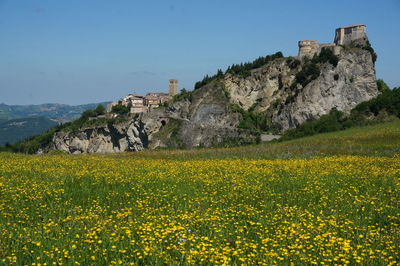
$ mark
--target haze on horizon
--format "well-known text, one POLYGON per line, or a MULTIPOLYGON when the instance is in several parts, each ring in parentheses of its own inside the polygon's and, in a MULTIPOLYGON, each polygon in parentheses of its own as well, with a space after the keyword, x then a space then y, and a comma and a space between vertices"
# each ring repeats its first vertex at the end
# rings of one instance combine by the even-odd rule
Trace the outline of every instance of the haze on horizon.
POLYGON ((361 1, 305 1, 300 3, 296 1, 261 0, 241 1, 186 1, 182 0, 166 1, 118 1, 92 0, 85 1, 19 0, 0 0, 0 101, 9 104, 33 104, 50 103, 81 104, 115 100, 129 93, 167 92, 169 78, 179 79, 179 88, 193 89, 193 84, 207 74, 215 74, 218 68, 225 70, 229 65, 252 60, 281 50, 285 56, 297 56, 299 40, 312 39, 322 43, 333 42, 335 28, 353 24, 366 24, 368 37, 379 58, 376 64, 377 76, 393 87, 400 86, 399 64, 400 60, 399 46, 400 40, 400 1, 394 0, 375 1, 371 0, 361 1))

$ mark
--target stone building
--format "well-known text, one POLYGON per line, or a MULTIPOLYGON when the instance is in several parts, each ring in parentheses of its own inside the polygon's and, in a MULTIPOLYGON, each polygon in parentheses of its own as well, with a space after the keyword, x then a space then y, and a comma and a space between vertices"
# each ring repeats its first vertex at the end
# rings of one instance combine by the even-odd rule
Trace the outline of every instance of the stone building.
POLYGON ((115 102, 110 103, 107 107, 107 112, 111 112, 113 106, 118 105, 122 105, 130 108, 130 112, 133 113, 140 113, 145 112, 147 111, 147 107, 145 106, 144 97, 138 94, 130 94, 126 96, 115 102))
POLYGON ((138 113, 149 112, 153 108, 158 107, 166 102, 171 100, 177 93, 178 84, 178 80, 172 79, 169 82, 169 93, 149 93, 144 97, 138 94, 130 94, 124 97, 117 101, 110 103, 107 107, 107 112, 111 112, 113 106, 117 105, 121 105, 126 106, 130 108, 130 113, 138 113))
POLYGON ((358 24, 354 25, 346 26, 336 29, 334 43, 338 45, 349 45, 354 41, 360 39, 366 38, 366 26, 363 24, 358 24))
POLYGON ((153 108, 158 107, 165 102, 169 101, 171 98, 172 97, 168 94, 164 93, 149 93, 144 97, 145 101, 144 102, 147 107, 148 105, 148 108, 153 108))
POLYGON ((143 96, 136 94, 128 99, 130 104, 127 106, 130 106, 130 112, 133 113, 139 113, 146 112, 148 108, 147 107, 145 104, 145 100, 143 96))
POLYGON ((305 57, 312 58, 315 54, 319 54, 322 49, 325 48, 332 49, 334 54, 339 54, 342 46, 349 45, 353 42, 357 40, 367 40, 366 30, 366 26, 362 24, 358 24, 354 25, 346 26, 336 29, 335 34, 334 42, 332 43, 319 44, 316 40, 303 40, 298 43, 299 48, 298 57, 301 59, 305 57))

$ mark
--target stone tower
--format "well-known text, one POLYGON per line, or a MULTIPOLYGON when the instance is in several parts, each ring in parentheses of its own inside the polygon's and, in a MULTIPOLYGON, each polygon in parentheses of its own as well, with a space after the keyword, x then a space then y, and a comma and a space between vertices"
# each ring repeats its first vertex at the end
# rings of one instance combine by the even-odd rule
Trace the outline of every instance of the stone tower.
POLYGON ((299 49, 298 56, 300 58, 302 58, 306 56, 310 58, 311 58, 315 55, 314 54, 318 53, 319 49, 319 45, 316 40, 303 40, 298 42, 299 49))
POLYGON ((358 24, 354 25, 346 26, 336 29, 334 43, 337 45, 350 45, 353 41, 361 39, 365 39, 367 38, 366 33, 366 26, 363 24, 358 24))
POLYGON ((178 84, 178 80, 174 79, 170 79, 169 82, 169 95, 172 96, 176 95, 177 93, 178 84))

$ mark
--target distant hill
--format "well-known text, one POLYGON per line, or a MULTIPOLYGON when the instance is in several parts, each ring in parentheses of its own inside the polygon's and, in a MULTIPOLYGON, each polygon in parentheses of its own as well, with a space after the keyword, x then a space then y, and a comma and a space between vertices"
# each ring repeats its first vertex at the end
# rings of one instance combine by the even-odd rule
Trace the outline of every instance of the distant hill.
POLYGON ((86 110, 90 109, 94 109, 97 105, 101 104, 107 106, 108 102, 103 102, 99 103, 95 103, 80 105, 73 106, 64 104, 51 104, 29 105, 12 105, 0 104, 0 122, 3 122, 12 119, 31 117, 43 117, 54 120, 60 123, 64 123, 73 120, 77 118, 86 110))
POLYGON ((4 145, 7 143, 11 144, 34 135, 40 134, 53 127, 61 123, 65 123, 73 120, 79 118, 82 113, 87 110, 96 108, 100 104, 106 106, 110 102, 102 102, 100 103, 94 103, 74 106, 63 104, 52 104, 30 105, 12 105, 0 104, 0 145, 4 145))
POLYGON ((8 143, 11 144, 37 134, 39 134, 57 125, 57 121, 55 121, 45 117, 29 117, 27 118, 23 118, 13 119, 6 121, 0 122, 0 145, 4 145, 8 143))

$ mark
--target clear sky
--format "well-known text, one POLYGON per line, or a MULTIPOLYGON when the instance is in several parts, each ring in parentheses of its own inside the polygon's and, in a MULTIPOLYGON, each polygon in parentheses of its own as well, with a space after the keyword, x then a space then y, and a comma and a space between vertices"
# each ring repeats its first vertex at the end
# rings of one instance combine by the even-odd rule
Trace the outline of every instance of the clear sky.
POLYGON ((321 43, 333 41, 335 28, 352 24, 366 24, 370 41, 379 56, 376 64, 377 78, 383 78, 391 87, 400 85, 400 0, 338 0, 334 1, 314 0, 305 1, 263 0, 173 0, 169 1, 143 0, 0 0, 0 101, 9 104, 25 104, 56 103, 79 104, 115 100, 129 93, 166 92, 169 78, 178 78, 180 87, 192 89, 195 82, 207 74, 214 74, 219 67, 224 70, 231 64, 254 60, 255 58, 280 51, 286 56, 297 55, 297 41, 304 39, 314 39, 321 43))

